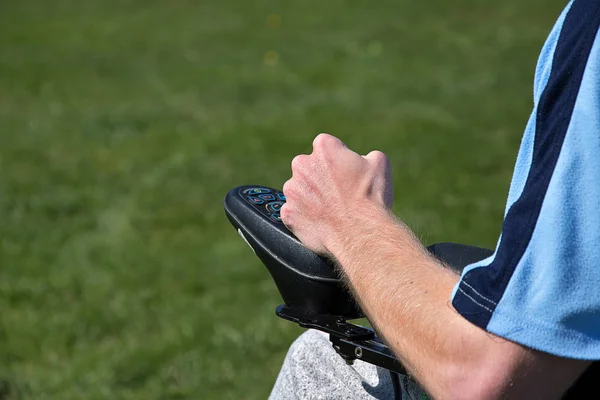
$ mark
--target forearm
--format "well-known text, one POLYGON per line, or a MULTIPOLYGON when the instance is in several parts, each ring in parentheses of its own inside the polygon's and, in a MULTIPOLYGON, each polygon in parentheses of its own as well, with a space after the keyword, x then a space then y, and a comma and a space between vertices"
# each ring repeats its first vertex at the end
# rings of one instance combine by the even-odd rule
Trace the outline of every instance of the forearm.
POLYGON ((315 138, 311 155, 297 155, 292 162, 292 178, 282 186, 288 202, 281 208, 281 219, 311 251, 337 259, 360 303, 370 320, 401 361, 431 395, 437 398, 482 399, 490 400, 500 398, 557 398, 590 363, 566 359, 535 351, 493 335, 469 322, 455 311, 450 303, 451 292, 460 277, 429 255, 408 229, 391 216, 387 210, 393 203, 390 164, 383 153, 374 151, 363 157, 351 151, 339 139, 322 133, 315 138))
MULTIPOLYGON (((411 374, 433 395, 443 393, 448 397, 454 391, 464 394, 467 390, 475 393, 479 390, 473 387, 473 382, 482 382, 481 395, 492 389, 488 385, 494 372, 485 369, 494 363, 486 360, 496 351, 514 351, 514 345, 495 337, 472 325, 458 314, 450 304, 451 292, 459 276, 432 257, 408 229, 385 211, 372 207, 346 219, 332 235, 328 248, 337 259, 360 303, 372 323, 411 374)), ((500 371, 511 371, 499 362, 495 366, 500 371)))

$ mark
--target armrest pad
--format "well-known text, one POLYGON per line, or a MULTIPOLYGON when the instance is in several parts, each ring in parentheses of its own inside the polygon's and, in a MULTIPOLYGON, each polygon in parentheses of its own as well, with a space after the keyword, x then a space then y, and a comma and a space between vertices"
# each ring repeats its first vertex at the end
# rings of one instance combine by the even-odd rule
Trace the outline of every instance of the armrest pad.
POLYGON ((427 249, 439 259, 454 269, 460 272, 468 265, 486 258, 493 254, 493 250, 474 246, 467 245, 448 242, 443 242, 428 246, 427 249))

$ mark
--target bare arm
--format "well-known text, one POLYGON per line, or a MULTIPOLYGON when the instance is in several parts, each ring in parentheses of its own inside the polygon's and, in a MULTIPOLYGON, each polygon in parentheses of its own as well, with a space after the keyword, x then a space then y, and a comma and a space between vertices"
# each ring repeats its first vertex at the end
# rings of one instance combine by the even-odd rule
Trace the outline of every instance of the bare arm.
POLYGON ((468 322, 453 309, 450 303, 451 292, 459 277, 430 256, 410 230, 388 213, 392 202, 389 165, 383 153, 373 152, 364 157, 350 151, 337 139, 327 134, 315 138, 313 154, 296 157, 292 165, 293 177, 284 187, 288 202, 281 212, 283 220, 307 246, 316 252, 336 258, 352 289, 370 320, 401 361, 434 398, 486 399, 505 398, 558 398, 590 363, 561 358, 529 349, 486 332, 468 322))

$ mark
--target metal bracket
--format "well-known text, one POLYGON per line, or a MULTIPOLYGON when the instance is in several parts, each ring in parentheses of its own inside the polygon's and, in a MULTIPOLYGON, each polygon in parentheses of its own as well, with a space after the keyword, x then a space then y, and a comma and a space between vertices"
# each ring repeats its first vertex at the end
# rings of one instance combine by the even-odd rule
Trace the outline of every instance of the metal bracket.
POLYGON ((348 364, 352 364, 354 360, 359 359, 391 371, 406 375, 406 370, 389 349, 385 343, 376 335, 375 331, 369 328, 349 323, 343 316, 308 313, 302 310, 294 309, 285 305, 281 305, 276 308, 276 314, 282 318, 296 323, 302 327, 319 330, 329 334, 334 349, 348 364))

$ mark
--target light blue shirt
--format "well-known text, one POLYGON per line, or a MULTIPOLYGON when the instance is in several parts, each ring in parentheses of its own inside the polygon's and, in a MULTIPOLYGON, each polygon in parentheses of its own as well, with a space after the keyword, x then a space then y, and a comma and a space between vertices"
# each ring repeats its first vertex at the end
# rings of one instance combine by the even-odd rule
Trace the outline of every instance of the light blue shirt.
POLYGON ((561 356, 580 359, 600 360, 600 31, 600 2, 596 0, 573 0, 567 6, 553 28, 540 54, 534 81, 534 107, 522 140, 508 197, 503 227, 494 255, 465 269, 453 293, 453 306, 468 320, 492 333, 535 349, 561 356))

